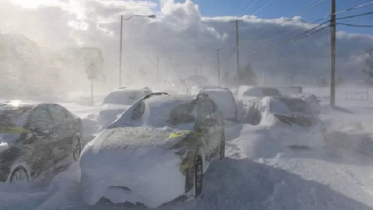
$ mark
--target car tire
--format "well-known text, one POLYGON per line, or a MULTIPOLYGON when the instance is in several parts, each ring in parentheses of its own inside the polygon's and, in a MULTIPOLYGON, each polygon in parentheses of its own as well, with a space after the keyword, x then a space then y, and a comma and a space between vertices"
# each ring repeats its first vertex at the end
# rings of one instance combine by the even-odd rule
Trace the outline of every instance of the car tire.
POLYGON ((74 138, 72 146, 72 154, 75 161, 78 161, 82 150, 82 146, 80 138, 77 134, 74 138))
POLYGON ((22 166, 17 166, 10 174, 9 182, 10 184, 23 185, 28 185, 29 183, 29 177, 26 168, 22 166))
POLYGON ((194 177, 194 196, 195 198, 201 195, 202 191, 203 177, 203 162, 201 156, 197 156, 195 164, 194 177))
POLYGON ((223 131, 221 139, 219 154, 221 156, 218 158, 223 159, 225 158, 225 135, 223 131))

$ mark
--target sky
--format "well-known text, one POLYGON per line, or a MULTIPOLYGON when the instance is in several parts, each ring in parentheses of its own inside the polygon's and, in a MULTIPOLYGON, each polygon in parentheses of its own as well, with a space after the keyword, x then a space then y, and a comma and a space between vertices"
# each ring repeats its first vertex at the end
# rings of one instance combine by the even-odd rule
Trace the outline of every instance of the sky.
MULTIPOLYGON (((239 23, 240 43, 240 70, 249 64, 258 75, 267 74, 266 80, 274 82, 285 82, 292 78, 300 83, 306 81, 316 81, 329 78, 330 61, 329 32, 328 28, 298 40, 291 39, 301 33, 318 25, 309 23, 316 19, 327 15, 329 10, 328 0, 300 15, 301 8, 315 0, 257 0, 251 8, 247 8, 250 2, 239 0, 182 0, 85 0, 0 0, 0 20, 0 29, 2 33, 21 34, 37 43, 42 49, 63 52, 67 48, 96 47, 102 50, 105 58, 106 66, 104 70, 109 82, 105 85, 116 86, 118 77, 120 22, 120 15, 127 17, 134 14, 148 15, 156 14, 157 18, 153 19, 137 17, 123 23, 123 80, 133 85, 148 85, 149 81, 154 82, 156 71, 155 67, 158 59, 160 78, 182 77, 197 73, 209 76, 214 84, 217 80, 217 57, 215 49, 219 48, 222 74, 228 73, 233 76, 237 69, 235 55, 235 28, 231 21, 239 17, 244 21, 239 23), (284 40, 292 40, 286 44, 277 45, 284 40)), ((373 47, 373 35, 370 28, 363 29, 338 27, 337 40, 337 76, 347 80, 360 80, 366 78, 361 69, 365 68, 366 49, 373 47)), ((339 4, 337 11, 368 2, 367 0, 336 0, 339 4)), ((371 24, 371 16, 343 21, 358 24, 371 24)), ((341 16, 373 11, 373 4, 361 9, 339 14, 341 16)))

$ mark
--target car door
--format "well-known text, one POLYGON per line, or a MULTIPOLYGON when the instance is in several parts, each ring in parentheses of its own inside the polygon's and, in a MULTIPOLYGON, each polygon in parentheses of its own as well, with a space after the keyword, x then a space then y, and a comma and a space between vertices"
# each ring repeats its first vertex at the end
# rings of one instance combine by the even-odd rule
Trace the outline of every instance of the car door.
POLYGON ((30 114, 27 124, 26 128, 30 130, 30 132, 25 141, 24 145, 30 148, 32 152, 32 162, 30 166, 31 170, 31 176, 36 177, 42 174, 47 174, 52 171, 50 170, 54 160, 52 139, 53 131, 52 133, 53 122, 49 112, 45 105, 38 105, 30 114))
POLYGON ((211 116, 211 111, 208 102, 206 98, 200 97, 199 100, 197 114, 198 112, 198 119, 197 124, 199 128, 199 132, 201 136, 201 140, 204 146, 204 147, 206 158, 209 162, 212 159, 214 150, 213 133, 214 135, 214 127, 210 125, 206 122, 211 116))
POLYGON ((55 147, 53 148, 53 152, 55 157, 55 161, 56 167, 57 167, 64 162, 61 161, 69 162, 64 160, 71 154, 73 141, 74 137, 76 133, 73 128, 67 117, 64 109, 60 105, 54 104, 52 104, 48 106, 48 108, 52 117, 54 125, 53 129, 54 137, 53 135, 53 140, 55 143, 55 147))

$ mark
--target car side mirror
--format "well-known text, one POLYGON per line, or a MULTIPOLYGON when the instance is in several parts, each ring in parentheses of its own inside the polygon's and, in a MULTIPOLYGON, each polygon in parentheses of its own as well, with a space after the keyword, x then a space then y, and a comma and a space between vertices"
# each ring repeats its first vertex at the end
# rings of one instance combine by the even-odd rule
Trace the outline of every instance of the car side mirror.
POLYGON ((203 123, 205 126, 212 127, 218 124, 218 121, 215 119, 211 118, 207 118, 203 121, 205 122, 203 123))

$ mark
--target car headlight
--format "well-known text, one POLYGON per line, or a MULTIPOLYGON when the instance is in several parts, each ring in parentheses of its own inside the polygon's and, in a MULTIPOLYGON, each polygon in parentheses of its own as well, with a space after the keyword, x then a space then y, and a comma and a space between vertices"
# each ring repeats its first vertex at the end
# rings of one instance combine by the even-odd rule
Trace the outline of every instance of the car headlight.
POLYGON ((184 160, 186 158, 189 151, 190 150, 186 147, 184 147, 180 149, 176 152, 174 153, 178 155, 179 155, 182 160, 184 160))

